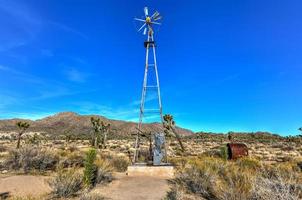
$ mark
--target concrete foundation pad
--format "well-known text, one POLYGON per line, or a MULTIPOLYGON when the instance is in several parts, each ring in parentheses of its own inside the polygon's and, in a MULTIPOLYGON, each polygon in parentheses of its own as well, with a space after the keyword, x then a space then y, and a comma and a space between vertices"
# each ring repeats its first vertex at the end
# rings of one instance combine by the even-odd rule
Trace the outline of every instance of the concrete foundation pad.
POLYGON ((140 165, 136 165, 128 166, 127 172, 128 176, 149 176, 163 178, 173 178, 174 176, 174 167, 170 165, 152 166, 145 165, 143 164, 138 164, 140 165))

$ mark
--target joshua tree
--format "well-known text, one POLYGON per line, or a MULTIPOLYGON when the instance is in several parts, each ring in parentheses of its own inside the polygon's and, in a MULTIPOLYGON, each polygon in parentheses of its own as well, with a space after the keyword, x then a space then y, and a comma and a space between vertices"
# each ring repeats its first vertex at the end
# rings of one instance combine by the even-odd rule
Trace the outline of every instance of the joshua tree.
POLYGON ((164 118, 164 126, 166 135, 171 135, 175 137, 176 137, 177 140, 183 152, 185 151, 184 147, 181 140, 180 136, 177 132, 174 127, 175 127, 175 121, 173 120, 173 116, 169 114, 165 114, 167 115, 164 115, 163 120, 164 118))
POLYGON ((101 131, 102 141, 101 139, 102 147, 105 148, 106 148, 107 136, 110 131, 110 126, 109 122, 107 125, 105 122, 101 121, 101 131))
POLYGON ((91 117, 91 120, 90 118, 93 128, 93 133, 91 143, 91 145, 95 147, 96 148, 98 147, 99 141, 99 137, 98 137, 101 127, 100 123, 100 119, 99 118, 91 117))
POLYGON ((232 142, 233 140, 233 133, 232 132, 228 132, 228 136, 227 134, 229 142, 232 142))
POLYGON ((99 145, 100 142, 102 144, 102 148, 106 148, 106 145, 107 135, 110 130, 110 124, 106 124, 106 123, 100 120, 100 118, 91 117, 91 121, 93 128, 93 133, 91 145, 92 144, 96 149, 99 145))
POLYGON ((17 137, 17 149, 21 148, 20 147, 20 143, 21 139, 22 136, 25 132, 30 126, 31 125, 27 122, 24 122, 20 121, 16 123, 16 125, 19 129, 19 131, 17 137))

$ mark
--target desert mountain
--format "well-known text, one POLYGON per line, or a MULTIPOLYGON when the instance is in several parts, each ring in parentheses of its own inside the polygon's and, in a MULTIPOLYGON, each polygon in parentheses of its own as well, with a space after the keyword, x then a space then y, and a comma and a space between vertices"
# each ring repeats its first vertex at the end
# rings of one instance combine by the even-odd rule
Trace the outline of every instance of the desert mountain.
MULTIPOLYGON (((78 135, 85 134, 85 135, 90 133, 92 129, 90 119, 92 117, 99 117, 103 121, 111 124, 111 132, 115 135, 127 136, 137 132, 136 128, 137 124, 133 122, 129 122, 125 121, 108 119, 102 116, 94 115, 80 115, 76 113, 72 112, 62 112, 42 119, 36 120, 12 119, 0 120, 0 131, 3 132, 17 131, 16 122, 21 120, 29 122, 31 126, 28 131, 41 132, 53 135, 71 134, 78 135)), ((153 123, 151 124, 144 124, 142 128, 146 131, 162 131, 162 125, 158 123, 153 123)), ((177 131, 182 135, 190 135, 194 133, 189 130, 177 127, 177 131)))

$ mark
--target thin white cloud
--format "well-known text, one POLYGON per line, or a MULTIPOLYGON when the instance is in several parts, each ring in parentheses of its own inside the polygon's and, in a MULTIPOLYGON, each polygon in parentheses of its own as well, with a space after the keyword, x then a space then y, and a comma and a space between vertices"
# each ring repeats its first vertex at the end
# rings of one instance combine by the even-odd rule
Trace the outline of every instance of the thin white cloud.
POLYGON ((0 1, 0 11, 1 17, 5 17, 7 22, 10 22, 5 28, 1 30, 6 35, 14 35, 14 37, 7 37, 0 39, 0 52, 6 52, 22 46, 26 45, 32 41, 40 31, 42 27, 42 21, 40 16, 38 15, 25 4, 17 3, 13 1, 0 1), (20 30, 16 33, 12 33, 12 30, 16 30, 16 29, 20 30))
MULTIPOLYGON (((7 33, 4 35, 14 35, 14 37, 0 38, 0 52, 7 52, 22 46, 28 45, 32 41, 36 38, 36 36, 42 32, 44 27, 49 27, 50 24, 53 29, 58 29, 75 35, 83 39, 88 40, 89 38, 87 35, 65 24, 45 19, 40 15, 36 11, 26 4, 18 3, 14 1, 0 1, 0 17, 7 17, 6 21, 10 22, 6 28, 1 30, 2 32, 7 33), (12 34, 11 30, 17 30, 15 29, 21 30, 16 34, 12 34)), ((46 54, 50 55, 48 51, 46 54)))
POLYGON ((124 120, 130 121, 136 117, 134 116, 137 116, 139 112, 139 109, 131 107, 125 106, 126 107, 121 107, 113 108, 109 106, 101 105, 91 102, 77 102, 73 104, 78 107, 77 108, 77 109, 80 113, 85 114, 96 114, 101 115, 107 117, 111 119, 124 120))
POLYGON ((24 46, 28 43, 29 40, 21 39, 17 39, 16 37, 15 41, 6 42, 1 44, 0 45, 0 52, 2 52, 9 51, 9 50, 24 46))
POLYGON ((3 109, 7 108, 9 106, 17 103, 18 101, 19 100, 15 97, 8 95, 0 94, 0 110, 3 109))
POLYGON ((33 83, 38 83, 42 84, 44 81, 39 78, 29 74, 23 72, 19 70, 14 69, 14 68, 2 65, 0 65, 0 71, 5 71, 3 72, 9 73, 14 75, 14 77, 18 78, 23 81, 33 83))
MULTIPOLYGON (((31 10, 24 4, 16 3, 12 1, 0 1, 0 10, 15 18, 16 20, 21 21, 26 24, 23 25, 28 25, 41 24, 41 21, 39 17, 31 10)), ((29 31, 31 27, 27 27, 29 31)), ((23 27, 26 28, 26 26, 23 27)))
MULTIPOLYGON (((159 99, 158 98, 157 93, 153 93, 155 92, 152 93, 148 95, 148 93, 145 100, 145 103, 155 100, 159 99)), ((131 102, 133 103, 131 104, 136 106, 141 104, 141 99, 139 100, 135 100, 137 101, 131 102)))
POLYGON ((80 71, 74 68, 69 68, 71 69, 65 70, 64 74, 65 74, 67 79, 74 82, 78 82, 81 83, 86 82, 87 78, 91 75, 90 74, 83 72, 80 71))
MULTIPOLYGON (((27 101, 36 100, 42 100, 52 98, 53 98, 76 95, 77 94, 94 92, 96 90, 90 89, 91 90, 83 89, 85 90, 80 89, 76 90, 77 89, 71 89, 66 83, 62 83, 58 81, 55 80, 43 79, 40 77, 34 76, 15 69, 13 68, 2 65, 0 65, 0 72, 2 71, 6 73, 13 74, 15 78, 17 78, 22 81, 34 84, 33 87, 34 87, 32 92, 30 93, 34 95, 34 96, 25 98, 27 101)), ((72 72, 68 71, 71 73, 67 73, 67 77, 72 81, 79 82, 84 82, 87 80, 85 79, 89 77, 89 74, 81 73, 77 71, 78 72, 72 72)))
POLYGON ((86 40, 90 39, 89 38, 87 35, 67 25, 57 22, 49 20, 48 23, 58 28, 67 32, 73 33, 74 34, 86 40))
POLYGON ((0 70, 7 71, 8 69, 8 68, 2 65, 0 65, 0 70))
MULTIPOLYGON (((77 103, 72 104, 76 106, 78 111, 82 114, 95 114, 100 115, 106 117, 110 119, 122 120, 134 122, 138 122, 139 118, 139 108, 136 106, 126 106, 128 105, 118 107, 118 106, 113 107, 109 106, 100 105, 92 102, 75 102, 77 103)), ((143 119, 143 122, 159 122, 160 120, 160 115, 156 113, 149 113, 151 114, 146 114, 143 119)))
POLYGON ((55 114, 55 112, 1 112, 0 117, 0 119, 10 119, 15 118, 26 119, 35 120, 44 118, 51 115, 55 114))

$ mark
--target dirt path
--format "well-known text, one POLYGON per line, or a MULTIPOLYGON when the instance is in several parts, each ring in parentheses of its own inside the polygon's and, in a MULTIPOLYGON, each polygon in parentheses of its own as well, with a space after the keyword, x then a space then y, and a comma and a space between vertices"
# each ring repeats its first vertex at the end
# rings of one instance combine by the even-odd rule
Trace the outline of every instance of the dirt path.
POLYGON ((8 192, 11 194, 9 195, 18 196, 30 196, 28 195, 36 196, 40 196, 50 191, 50 189, 46 181, 47 177, 41 176, 27 176, 23 175, 21 176, 17 176, 13 175, 15 176, 1 177, 0 178, 0 193, 4 192, 8 192))
MULTIPOLYGON (((166 193, 169 189, 169 186, 166 179, 162 178, 144 176, 130 177, 124 174, 115 174, 115 180, 111 183, 105 186, 97 186, 91 193, 98 193, 105 197, 109 199, 116 200, 160 200, 165 197, 166 193)), ((13 196, 30 196, 39 197, 51 191, 47 183, 47 177, 42 176, 16 175, 6 177, 0 177, 0 193, 5 192, 9 192, 13 196)))
POLYGON ((115 200, 160 200, 165 197, 166 193, 169 189, 169 186, 166 179, 153 177, 140 176, 134 177, 130 177, 126 175, 122 174, 118 174, 114 177, 117 178, 113 182, 106 186, 96 188, 95 191, 110 199, 115 200))

